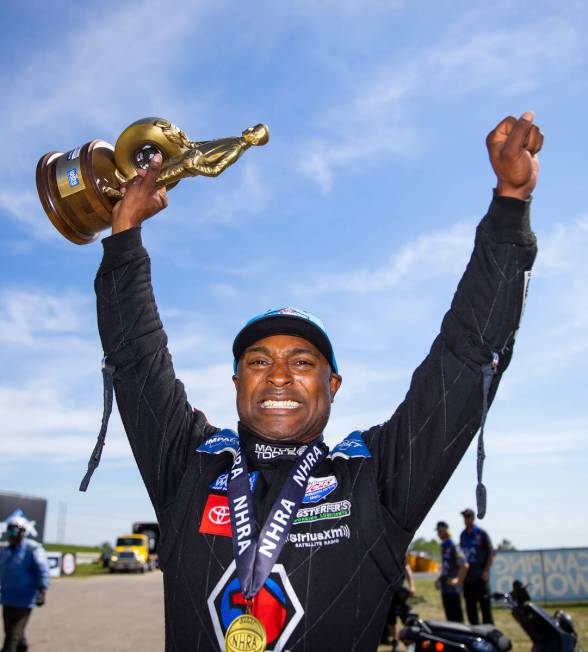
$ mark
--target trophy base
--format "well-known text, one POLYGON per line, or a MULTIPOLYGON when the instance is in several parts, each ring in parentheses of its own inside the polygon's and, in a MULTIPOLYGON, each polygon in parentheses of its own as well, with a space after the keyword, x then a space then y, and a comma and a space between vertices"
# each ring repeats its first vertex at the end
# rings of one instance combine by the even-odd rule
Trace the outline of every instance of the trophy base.
POLYGON ((62 235, 75 244, 88 244, 96 240, 100 232, 110 227, 112 223, 111 211, 117 200, 107 197, 103 192, 106 187, 118 188, 119 184, 115 176, 114 149, 109 143, 101 140, 93 140, 67 153, 49 152, 39 160, 36 172, 36 183, 39 196, 45 212, 55 227, 62 235))

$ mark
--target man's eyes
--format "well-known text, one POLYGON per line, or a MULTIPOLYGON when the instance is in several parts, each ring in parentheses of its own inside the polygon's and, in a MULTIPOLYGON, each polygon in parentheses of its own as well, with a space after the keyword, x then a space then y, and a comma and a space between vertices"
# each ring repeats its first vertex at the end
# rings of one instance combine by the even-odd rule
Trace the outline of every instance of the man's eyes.
POLYGON ((252 366, 264 366, 270 364, 268 360, 256 358, 257 359, 252 359, 248 361, 248 364, 252 366))
MULTIPOLYGON (((305 359, 298 359, 290 361, 290 365, 300 368, 308 368, 314 366, 314 361, 305 359)), ((264 367, 272 364, 272 361, 267 359, 261 358, 248 359, 247 364, 250 366, 264 367)))
POLYGON ((294 365, 299 367, 314 366, 314 363, 310 360, 303 359, 299 359, 294 361, 294 365))

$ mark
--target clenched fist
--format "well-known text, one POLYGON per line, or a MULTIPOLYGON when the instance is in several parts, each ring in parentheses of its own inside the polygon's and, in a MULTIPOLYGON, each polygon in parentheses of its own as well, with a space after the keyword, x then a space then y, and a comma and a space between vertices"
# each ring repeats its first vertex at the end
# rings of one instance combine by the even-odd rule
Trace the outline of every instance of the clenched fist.
POLYGON ((486 142, 492 166, 497 176, 497 184, 496 191, 498 195, 526 199, 530 196, 537 182, 538 168, 538 161, 537 154, 541 149, 544 137, 538 127, 533 123, 534 117, 533 112, 527 111, 518 119, 510 116, 502 120, 497 126, 487 137, 486 142))

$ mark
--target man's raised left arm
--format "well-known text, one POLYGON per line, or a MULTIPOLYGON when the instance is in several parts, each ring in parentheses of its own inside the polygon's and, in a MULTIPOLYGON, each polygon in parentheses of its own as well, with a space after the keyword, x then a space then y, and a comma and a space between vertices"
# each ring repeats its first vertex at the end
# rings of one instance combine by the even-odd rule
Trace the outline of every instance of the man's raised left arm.
POLYGON ((536 183, 538 170, 537 154, 544 138, 533 122, 533 113, 527 112, 518 119, 507 117, 490 133, 486 140, 492 166, 497 176, 497 183, 489 210, 477 228, 474 251, 437 336, 428 355, 414 373, 405 399, 390 420, 365 432, 364 437, 373 453, 381 500, 398 526, 410 537, 420 524, 447 482, 481 424, 483 414, 492 401, 502 374, 510 362, 515 336, 522 312, 529 274, 536 254, 536 241, 529 222, 530 195, 536 183))

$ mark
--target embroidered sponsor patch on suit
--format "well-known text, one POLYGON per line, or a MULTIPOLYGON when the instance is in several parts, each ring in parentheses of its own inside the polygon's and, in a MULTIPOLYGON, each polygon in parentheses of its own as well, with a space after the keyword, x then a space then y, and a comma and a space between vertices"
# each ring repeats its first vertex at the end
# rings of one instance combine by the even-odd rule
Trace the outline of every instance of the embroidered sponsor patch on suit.
POLYGON ((305 504, 312 503, 316 503, 323 499, 335 490, 338 484, 334 475, 316 478, 310 475, 304 497, 302 502, 305 504))
MULTIPOLYGON (((210 489, 216 491, 226 493, 228 488, 228 481, 229 473, 228 471, 219 475, 209 486, 210 489)), ((254 471, 249 473, 250 489, 251 493, 255 492, 254 491, 258 476, 259 476, 259 471, 254 471)))
MULTIPOLYGON (((267 652, 281 652, 287 649, 287 643, 303 616, 304 610, 282 564, 274 564, 270 575, 259 592, 254 598, 251 610, 252 614, 261 621, 266 632, 267 640, 267 652)), ((246 613, 247 603, 241 592, 236 570, 236 564, 234 560, 228 567, 210 594, 207 601, 209 612, 220 651, 225 649, 224 635, 234 619, 246 613)))
POLYGON ((328 459, 332 459, 339 457, 346 459, 357 458, 371 458, 371 454, 361 435, 360 431, 354 431, 345 438, 345 439, 335 446, 327 457, 328 459))
POLYGON ((226 496, 213 494, 209 494, 202 516, 200 524, 199 531, 201 533, 231 537, 232 533, 228 500, 226 496))
POLYGON ((342 540, 351 538, 351 531, 348 525, 344 524, 337 527, 333 527, 317 532, 306 532, 290 533, 287 540, 297 548, 306 548, 319 547, 339 544, 342 540))
POLYGON ((221 431, 211 436, 207 439, 201 445, 196 448, 196 452, 199 452, 211 454, 218 454, 224 452, 230 452, 234 455, 236 455, 239 445, 239 440, 237 434, 230 430, 221 430, 221 431))
POLYGON ((296 517, 293 523, 294 525, 311 522, 350 517, 351 509, 351 502, 348 500, 325 503, 308 507, 303 507, 298 510, 296 517))
POLYGON ((295 457, 303 452, 306 448, 306 446, 274 446, 270 444, 256 442, 253 451, 258 460, 269 461, 281 457, 295 457))

